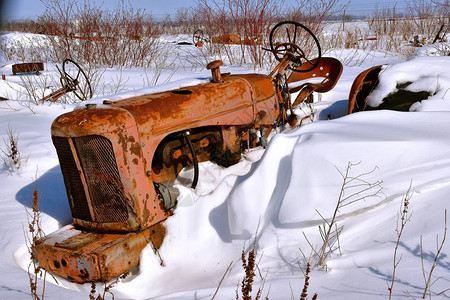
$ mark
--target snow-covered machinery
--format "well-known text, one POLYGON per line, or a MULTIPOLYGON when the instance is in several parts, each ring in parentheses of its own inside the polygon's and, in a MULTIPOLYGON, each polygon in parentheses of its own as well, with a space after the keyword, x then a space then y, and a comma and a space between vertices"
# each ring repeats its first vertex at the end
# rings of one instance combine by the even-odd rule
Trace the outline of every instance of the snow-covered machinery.
POLYGON ((421 90, 416 88, 410 89, 408 87, 414 83, 411 81, 402 82, 397 83, 395 89, 384 97, 383 97, 379 103, 370 103, 369 99, 380 83, 380 76, 390 65, 378 65, 362 71, 355 79, 350 90, 347 109, 347 113, 350 114, 355 112, 377 110, 385 110, 408 111, 414 103, 427 99, 432 96, 433 92, 423 88, 421 90))
MULTIPOLYGON (((149 243, 157 250, 166 234, 162 222, 176 210, 178 192, 173 183, 181 169, 192 165, 195 170, 191 185, 195 189, 198 179, 198 163, 209 160, 226 167, 239 162, 242 152, 251 147, 264 146, 270 131, 289 122, 294 125, 296 117, 292 109, 289 84, 323 76, 323 85, 330 89, 339 78, 342 67, 339 61, 332 59, 321 59, 321 50, 317 37, 307 28, 298 22, 286 21, 275 25, 270 34, 270 50, 279 62, 270 75, 254 74, 229 75, 220 72, 221 61, 213 61, 206 66, 212 73, 212 80, 208 83, 165 92, 134 97, 114 102, 104 101, 102 105, 87 105, 85 109, 79 109, 59 116, 52 124, 51 132, 63 175, 74 224, 64 227, 40 240, 37 245, 37 258, 41 267, 55 274, 77 283, 92 282, 107 282, 138 265, 140 252, 149 243), (328 70, 321 75, 313 70, 328 70)), ((315 89, 320 91, 321 83, 310 85, 295 85, 296 92, 304 87, 309 88, 307 96, 315 89)))

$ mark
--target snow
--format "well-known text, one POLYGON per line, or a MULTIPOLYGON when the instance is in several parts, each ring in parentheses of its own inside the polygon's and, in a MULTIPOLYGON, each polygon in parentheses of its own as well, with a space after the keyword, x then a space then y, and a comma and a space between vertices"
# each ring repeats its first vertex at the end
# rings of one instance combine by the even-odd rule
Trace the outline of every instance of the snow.
MULTIPOLYGON (((449 136, 450 120, 450 77, 446 71, 450 66, 450 56, 425 56, 428 52, 423 49, 408 60, 376 53, 354 55, 342 49, 326 54, 346 61, 341 79, 333 90, 316 98, 322 100, 314 104, 316 121, 275 134, 266 149, 256 148, 244 154, 240 163, 225 169, 209 162, 200 164, 200 181, 195 191, 190 188, 193 169, 183 169, 176 182, 181 193, 176 211, 165 223, 167 234, 159 253, 164 262, 163 267, 150 246, 141 253, 140 268, 112 288, 116 299, 211 299, 228 267, 232 263, 214 299, 234 299, 238 282, 244 275, 240 259, 242 250, 249 251, 256 243, 258 265, 265 282, 263 294, 272 299, 298 298, 303 287, 305 262, 301 251, 308 256, 312 251, 307 241, 315 246, 321 242, 318 227, 333 214, 343 183, 342 175, 349 163, 354 163, 349 172, 353 176, 364 175, 365 182, 381 182, 382 190, 377 197, 369 197, 340 209, 337 224, 344 227, 339 240, 342 254, 334 252, 326 262, 326 270, 316 267, 310 275, 309 297, 317 292, 320 299, 386 299, 388 295, 387 285, 392 277, 397 222, 403 198, 410 187, 411 197, 409 209, 411 216, 399 245, 400 261, 397 270, 393 295, 395 299, 408 299, 406 292, 420 298, 424 287, 420 246, 422 240, 424 269, 428 273, 444 231, 444 211, 449 208, 450 179, 449 136), (376 111, 345 115, 348 95, 353 80, 363 69, 384 63, 381 82, 370 100, 376 102, 395 90, 397 83, 412 81, 411 90, 429 90, 433 96, 412 106, 413 112, 376 111)), ((206 69, 178 70, 168 82, 154 87, 142 87, 142 70, 105 70, 105 80, 112 80, 117 76, 125 76, 127 80, 123 90, 111 96, 106 93, 81 104, 46 104, 36 105, 21 92, 24 75, 11 76, 11 61, 1 61, 0 73, 7 75, 7 81, 0 81, 0 95, 12 100, 0 101, 0 137, 7 142, 7 129, 11 128, 19 134, 19 147, 23 160, 22 168, 12 172, 2 165, 0 169, 0 231, 2 238, 0 249, 0 299, 28 299, 30 295, 26 271, 29 261, 23 230, 26 225, 26 213, 36 184, 41 197, 42 227, 47 234, 72 223, 61 173, 50 135, 50 123, 59 115, 90 102, 101 104, 105 99, 112 100, 183 87, 208 81, 210 74, 206 69)), ((87 299, 91 285, 77 285, 58 278, 56 283, 46 284, 46 299, 87 299)), ((446 242, 433 275, 433 298, 448 298, 450 244, 446 242)), ((228 66, 222 69, 234 73, 255 72, 249 69, 228 66)), ((47 64, 42 76, 58 76, 55 68, 47 64)), ((22 36, 16 33, 7 37, 15 41, 22 36)), ((255 289, 262 283, 257 277, 255 289)), ((170 44, 175 38, 165 37, 170 44)), ((306 106, 296 109, 306 111, 306 106)))
MULTIPOLYGON (((434 103, 430 100, 450 100, 450 94, 448 92, 450 85, 450 75, 448 71, 448 57, 433 56, 431 57, 417 57, 412 61, 408 61, 391 65, 385 65, 382 69, 379 76, 380 82, 376 89, 366 99, 368 104, 373 107, 380 105, 382 100, 397 89, 397 84, 412 83, 405 89, 412 92, 426 91, 433 95, 424 102, 434 103)), ((426 109, 426 105, 423 109, 420 105, 415 105, 413 111, 426 109)))

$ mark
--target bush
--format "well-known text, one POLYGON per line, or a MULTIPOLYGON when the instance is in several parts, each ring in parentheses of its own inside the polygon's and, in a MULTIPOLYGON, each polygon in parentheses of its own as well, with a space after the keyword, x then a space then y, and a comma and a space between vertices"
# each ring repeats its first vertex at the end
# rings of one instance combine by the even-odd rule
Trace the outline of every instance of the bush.
POLYGON ((78 2, 62 2, 55 0, 42 0, 48 9, 39 19, 39 24, 43 25, 53 48, 52 57, 53 61, 61 61, 68 57, 83 65, 108 66, 149 67, 158 51, 162 51, 158 40, 161 30, 151 16, 145 15, 142 11, 134 9, 122 3, 112 11, 107 11, 95 6, 91 6, 88 2, 81 6, 78 2))

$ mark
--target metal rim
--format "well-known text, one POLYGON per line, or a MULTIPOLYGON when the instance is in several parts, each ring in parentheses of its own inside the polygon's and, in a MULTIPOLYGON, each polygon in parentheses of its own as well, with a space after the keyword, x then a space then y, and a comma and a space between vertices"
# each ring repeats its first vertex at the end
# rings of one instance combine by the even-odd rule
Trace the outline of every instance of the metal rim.
POLYGON ((197 42, 204 43, 204 36, 203 31, 199 29, 200 30, 196 30, 193 35, 193 43, 195 46, 197 42))
POLYGON ((93 94, 90 82, 86 74, 82 68, 74 61, 70 59, 64 59, 62 66, 63 76, 60 80, 64 81, 63 85, 67 86, 69 90, 73 92, 81 101, 86 100, 92 98, 93 94), (75 66, 76 70, 76 75, 72 76, 68 73, 69 71, 66 65, 70 63, 75 66))

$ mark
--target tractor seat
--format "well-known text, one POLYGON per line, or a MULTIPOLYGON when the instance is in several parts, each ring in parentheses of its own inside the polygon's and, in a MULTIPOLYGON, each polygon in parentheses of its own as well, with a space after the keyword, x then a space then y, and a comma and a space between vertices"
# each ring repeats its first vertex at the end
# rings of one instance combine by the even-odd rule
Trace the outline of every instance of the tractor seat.
MULTIPOLYGON (((289 90, 290 93, 300 92, 293 104, 294 107, 311 96, 313 92, 325 93, 331 90, 337 83, 342 73, 343 67, 342 63, 337 59, 330 57, 322 57, 317 67, 307 72, 293 72, 287 80, 288 84, 313 78, 323 78, 322 82, 316 83, 307 82, 298 86, 294 87, 289 90)), ((310 68, 310 64, 304 64, 296 69, 298 70, 306 69, 310 68)), ((317 58, 310 61, 314 64, 317 60, 317 58)))

